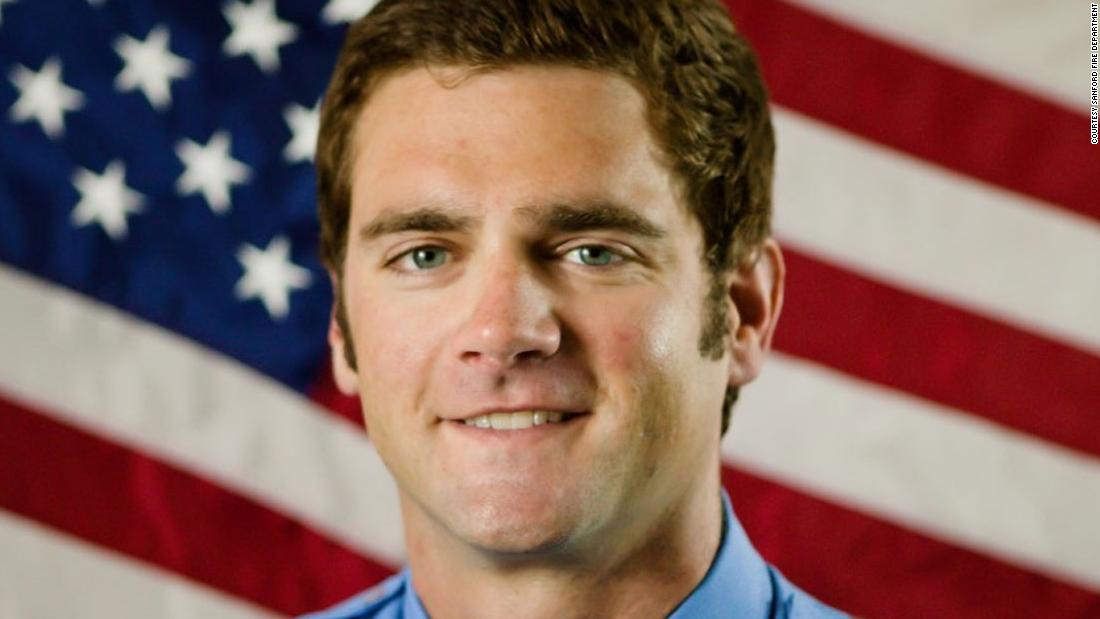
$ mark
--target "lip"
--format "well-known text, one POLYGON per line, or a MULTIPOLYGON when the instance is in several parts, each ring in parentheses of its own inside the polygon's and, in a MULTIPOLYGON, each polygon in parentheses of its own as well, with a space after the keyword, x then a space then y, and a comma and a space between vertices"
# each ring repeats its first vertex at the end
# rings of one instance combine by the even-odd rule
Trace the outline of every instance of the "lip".
POLYGON ((590 414, 586 411, 581 413, 575 413, 563 418, 561 423, 547 423, 522 429, 506 430, 496 430, 468 425, 460 418, 441 425, 445 434, 479 449, 484 448, 514 450, 522 453, 542 445, 547 445, 546 441, 567 440, 581 432, 590 414))
POLYGON ((500 406, 492 406, 472 412, 466 413, 453 417, 441 417, 440 419, 444 421, 454 421, 463 422, 469 419, 473 419, 484 415, 498 413, 511 413, 523 411, 542 411, 563 413, 563 416, 573 417, 587 414, 586 410, 581 409, 539 404, 522 404, 524 405, 500 406))

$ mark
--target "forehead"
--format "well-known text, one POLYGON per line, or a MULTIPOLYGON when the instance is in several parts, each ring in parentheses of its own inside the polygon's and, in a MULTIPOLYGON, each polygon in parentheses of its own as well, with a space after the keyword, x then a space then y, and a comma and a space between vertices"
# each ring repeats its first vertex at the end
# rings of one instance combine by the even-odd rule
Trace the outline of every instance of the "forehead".
POLYGON ((635 209, 648 218, 668 223, 678 211, 675 187, 651 136, 644 99, 630 81, 611 73, 559 66, 525 66, 482 72, 456 67, 406 69, 380 81, 358 118, 353 141, 352 194, 352 222, 395 209, 414 209, 429 205, 445 205, 461 210, 522 213, 523 206, 550 203, 614 203, 635 209))

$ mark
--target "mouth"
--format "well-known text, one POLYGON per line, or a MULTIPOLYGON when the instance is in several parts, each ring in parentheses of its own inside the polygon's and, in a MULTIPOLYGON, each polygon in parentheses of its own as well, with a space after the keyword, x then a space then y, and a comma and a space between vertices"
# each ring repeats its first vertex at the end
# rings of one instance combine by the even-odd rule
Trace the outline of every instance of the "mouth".
POLYGON ((522 430, 544 425, 560 425, 565 424, 575 418, 582 416, 586 413, 564 413, 560 411, 551 411, 529 410, 527 411, 501 412, 484 414, 462 420, 455 420, 451 422, 482 429, 498 431, 507 431, 522 430))

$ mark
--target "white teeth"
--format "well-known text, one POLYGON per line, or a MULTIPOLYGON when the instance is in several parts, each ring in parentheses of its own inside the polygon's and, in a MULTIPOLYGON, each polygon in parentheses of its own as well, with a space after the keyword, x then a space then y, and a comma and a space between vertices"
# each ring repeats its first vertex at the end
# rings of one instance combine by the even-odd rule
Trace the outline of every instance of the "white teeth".
POLYGON ((512 413, 492 413, 464 420, 465 425, 483 428, 490 428, 494 430, 513 430, 524 429, 547 423, 560 423, 563 419, 563 413, 546 411, 521 411, 512 413))
POLYGON ((494 413, 489 416, 492 428, 495 430, 508 430, 512 429, 512 414, 506 413, 494 413))

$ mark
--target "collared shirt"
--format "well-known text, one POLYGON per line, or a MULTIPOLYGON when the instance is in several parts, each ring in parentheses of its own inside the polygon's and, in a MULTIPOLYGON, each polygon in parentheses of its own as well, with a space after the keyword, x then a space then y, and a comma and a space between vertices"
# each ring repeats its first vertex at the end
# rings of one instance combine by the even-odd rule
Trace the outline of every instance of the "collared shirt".
MULTIPOLYGON (((687 597, 669 614, 669 619, 835 619, 847 616, 824 605, 789 582, 773 567, 764 562, 751 543, 733 512, 729 497, 723 489, 723 531, 719 549, 705 577, 687 597)), ((328 610, 306 616, 301 619, 428 619, 428 614, 413 587, 408 568, 378 585, 328 610)))

